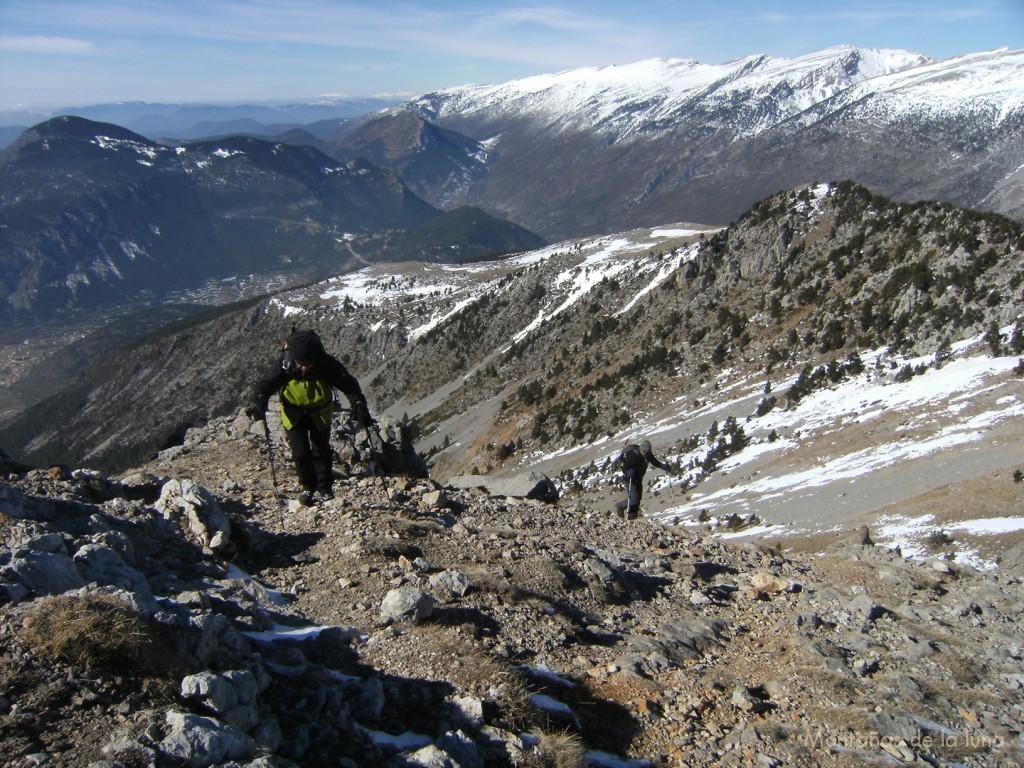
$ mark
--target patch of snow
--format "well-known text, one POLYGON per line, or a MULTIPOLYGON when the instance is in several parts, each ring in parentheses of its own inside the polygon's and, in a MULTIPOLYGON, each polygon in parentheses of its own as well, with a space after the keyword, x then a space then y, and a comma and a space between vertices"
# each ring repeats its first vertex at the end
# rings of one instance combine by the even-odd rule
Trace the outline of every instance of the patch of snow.
POLYGON ((139 142, 123 139, 117 139, 105 136, 98 135, 94 137, 94 143, 102 149, 110 149, 114 150, 123 149, 128 149, 144 156, 152 160, 157 158, 158 154, 158 149, 139 142))
POLYGON ((567 705, 548 695, 539 693, 529 695, 529 699, 532 704, 542 711, 577 723, 577 717, 571 708, 567 705))
POLYGON ((950 530, 963 532, 974 535, 997 535, 1024 530, 1024 517, 1000 517, 996 518, 979 519, 950 523, 943 527, 950 530))
POLYGON ((267 643, 285 640, 291 641, 313 639, 326 629, 325 627, 312 625, 301 627, 290 627, 282 625, 274 625, 272 629, 263 631, 242 631, 243 635, 255 641, 267 643))
POLYGON ((588 766, 595 766, 599 768, 647 768, 653 764, 649 761, 637 759, 626 759, 613 754, 601 751, 591 751, 586 754, 585 761, 588 766))
POLYGON ((393 751, 400 752, 406 752, 418 750, 433 743, 433 739, 428 736, 408 731, 398 735, 389 734, 385 732, 361 728, 363 732, 368 736, 375 745, 388 748, 393 751))
POLYGON ((709 229, 689 229, 676 228, 672 229, 655 229, 651 231, 651 236, 655 238, 672 238, 692 236, 703 234, 710 234, 719 230, 709 229))
POLYGON ((558 685, 573 688, 577 686, 574 682, 565 678, 561 675, 553 670, 548 665, 541 665, 524 667, 528 672, 537 677, 558 685))

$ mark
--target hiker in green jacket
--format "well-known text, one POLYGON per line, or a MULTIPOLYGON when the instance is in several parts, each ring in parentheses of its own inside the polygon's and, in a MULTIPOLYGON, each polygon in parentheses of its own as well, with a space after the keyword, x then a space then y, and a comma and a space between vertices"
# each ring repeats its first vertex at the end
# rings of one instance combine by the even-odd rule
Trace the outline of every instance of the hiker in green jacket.
POLYGON ((252 419, 265 419, 270 396, 278 392, 282 418, 296 471, 303 490, 299 499, 302 504, 333 498, 333 453, 330 442, 331 424, 335 409, 333 389, 339 389, 348 399, 354 421, 366 425, 373 424, 365 398, 358 382, 338 360, 326 352, 318 335, 312 330, 294 332, 286 341, 279 360, 256 385, 256 401, 246 411, 252 419))

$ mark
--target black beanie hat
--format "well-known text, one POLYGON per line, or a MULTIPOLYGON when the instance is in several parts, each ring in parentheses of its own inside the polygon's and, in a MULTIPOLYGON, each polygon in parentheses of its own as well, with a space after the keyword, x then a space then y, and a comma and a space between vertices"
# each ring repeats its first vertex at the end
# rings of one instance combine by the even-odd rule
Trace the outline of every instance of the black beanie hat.
POLYGON ((288 340, 286 345, 286 349, 290 354, 290 358, 296 362, 306 364, 314 362, 318 355, 320 345, 317 336, 312 332, 300 332, 292 335, 288 340))

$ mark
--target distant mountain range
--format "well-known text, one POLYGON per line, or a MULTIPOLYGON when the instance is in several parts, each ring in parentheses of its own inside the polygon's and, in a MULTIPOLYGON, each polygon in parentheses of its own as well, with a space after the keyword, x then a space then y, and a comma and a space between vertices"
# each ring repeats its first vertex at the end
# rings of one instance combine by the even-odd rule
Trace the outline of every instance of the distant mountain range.
POLYGON ((9 320, 31 321, 57 313, 167 296, 169 292, 195 289, 208 280, 265 273, 313 279, 339 273, 385 258, 455 261, 535 247, 544 241, 519 227, 499 221, 479 210, 443 212, 411 193, 395 173, 361 160, 338 162, 313 148, 241 136, 167 147, 118 126, 63 116, 31 128, 0 155, 0 313, 9 320), (429 225, 430 231, 401 238, 396 233, 429 225))
POLYGON ((58 116, 76 116, 99 122, 114 123, 152 139, 164 138, 193 139, 235 133, 250 133, 254 135, 275 135, 292 128, 318 122, 344 122, 401 103, 402 99, 370 98, 325 98, 313 102, 278 105, 243 104, 230 106, 211 104, 167 104, 143 102, 125 102, 65 108, 48 112, 29 110, 14 110, 0 111, 0 148, 10 143, 28 127, 58 116))
POLYGON ((713 67, 683 60, 649 60, 626 66, 582 69, 490 86, 462 87, 428 94, 381 114, 368 116, 335 144, 335 157, 369 155, 400 172, 414 191, 438 206, 472 204, 520 224, 551 240, 682 220, 725 225, 765 195, 806 183, 848 178, 900 200, 936 199, 1004 213, 1024 221, 1024 51, 993 51, 935 62, 910 52, 857 49, 847 45, 788 60, 756 55, 713 67), (421 131, 410 130, 411 119, 421 120, 421 131))
POLYGON ((374 103, 348 104, 345 118, 334 104, 278 108, 112 105, 81 110, 94 115, 120 115, 129 125, 145 127, 151 138, 118 126, 66 116, 37 125, 0 154, 0 261, 5 312, 31 317, 146 292, 194 289, 207 280, 265 272, 312 280, 380 260, 477 258, 554 241, 682 221, 724 226, 769 194, 807 184, 849 179, 899 201, 938 200, 1024 219, 1024 50, 978 53, 937 62, 907 51, 859 49, 844 45, 793 59, 752 56, 715 66, 682 60, 649 60, 626 66, 574 70, 496 85, 453 88, 365 114, 374 103), (188 141, 155 138, 156 131, 207 132, 212 138, 188 141), (448 222, 439 217, 471 206, 448 222))
POLYGON ((808 182, 849 179, 902 200, 935 199, 1003 213, 1024 222, 1024 51, 996 50, 935 61, 913 52, 838 46, 788 60, 757 54, 714 66, 676 59, 653 59, 629 65, 572 70, 493 85, 466 86, 429 93, 398 105, 373 99, 277 107, 119 104, 72 110, 72 114, 119 124, 154 140, 166 137, 182 140, 242 133, 313 146, 339 160, 362 158, 397 171, 412 191, 440 209, 471 204, 553 240, 681 220, 725 224, 764 196, 808 182))

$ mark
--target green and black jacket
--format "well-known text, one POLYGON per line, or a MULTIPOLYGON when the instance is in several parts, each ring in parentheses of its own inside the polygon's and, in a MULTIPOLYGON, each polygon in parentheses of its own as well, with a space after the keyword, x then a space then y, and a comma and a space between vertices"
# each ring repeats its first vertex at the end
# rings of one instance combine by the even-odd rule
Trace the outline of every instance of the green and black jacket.
POLYGON ((328 429, 335 411, 333 389, 340 390, 347 398, 351 407, 366 409, 366 402, 358 382, 337 359, 322 351, 305 376, 296 368, 289 370, 284 367, 284 356, 256 385, 257 397, 265 410, 271 395, 277 392, 280 400, 283 423, 286 429, 293 429, 304 415, 308 414, 317 430, 328 429))

